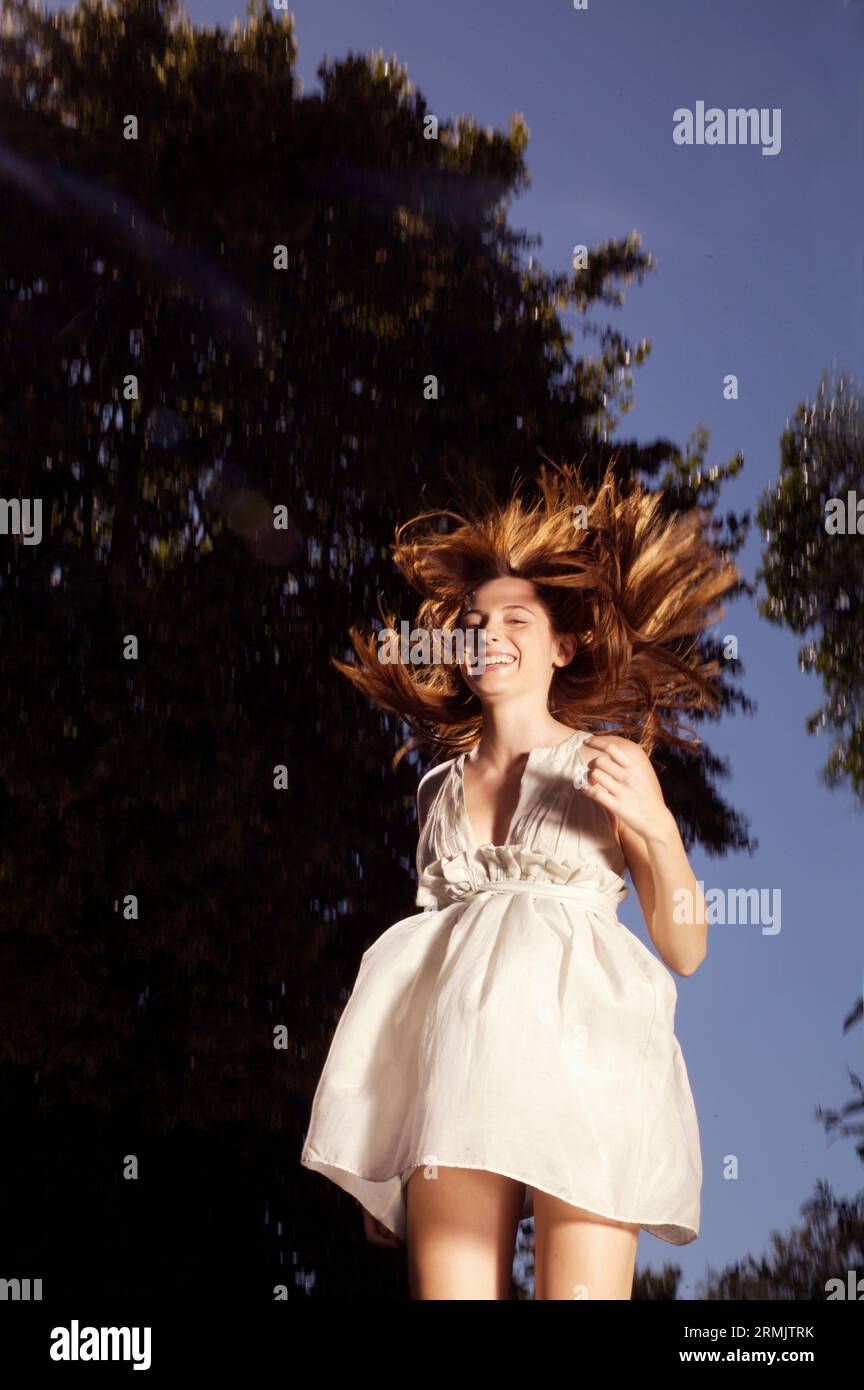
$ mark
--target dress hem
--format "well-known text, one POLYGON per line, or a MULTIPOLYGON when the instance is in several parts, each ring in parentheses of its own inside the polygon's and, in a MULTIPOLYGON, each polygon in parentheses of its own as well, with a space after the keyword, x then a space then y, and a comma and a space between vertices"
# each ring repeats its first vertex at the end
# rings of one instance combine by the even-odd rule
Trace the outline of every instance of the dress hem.
MULTIPOLYGON (((592 1207, 586 1207, 560 1191, 554 1191, 524 1176, 506 1170, 500 1166, 486 1163, 478 1164, 442 1160, 436 1155, 435 1166, 492 1172, 559 1199, 592 1215, 624 1224, 635 1225, 667 1243, 677 1246, 688 1245, 698 1238, 699 1229, 682 1222, 641 1219, 621 1216, 592 1207), (671 1230, 684 1233, 682 1238, 660 1232, 671 1230)), ((402 1202, 404 1211, 404 1174, 409 1174, 417 1168, 426 1166, 426 1160, 409 1163, 402 1173, 394 1173, 389 1178, 377 1179, 321 1156, 307 1146, 300 1160, 301 1164, 309 1170, 315 1171, 349 1191, 335 1174, 343 1173, 375 1185, 381 1185, 400 1180, 403 1191, 402 1202), (317 1156, 307 1158, 306 1153, 317 1156)), ((404 1232, 396 1228, 383 1217, 376 1214, 355 1195, 355 1200, 393 1234, 404 1242, 404 1232)), ((533 1216, 519 1217, 519 1224, 527 1220, 533 1220, 533 1216)))

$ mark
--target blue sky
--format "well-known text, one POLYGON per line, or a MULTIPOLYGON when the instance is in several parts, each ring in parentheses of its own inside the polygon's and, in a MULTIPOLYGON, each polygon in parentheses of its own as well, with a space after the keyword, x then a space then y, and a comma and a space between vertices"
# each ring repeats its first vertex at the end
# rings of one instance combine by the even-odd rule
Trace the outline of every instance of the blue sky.
MULTIPOLYGON (((548 269, 565 269, 577 241, 590 245, 637 230, 659 265, 609 316, 635 341, 651 339, 653 353, 634 377, 634 403, 618 437, 689 439, 700 424, 711 432, 709 462, 724 462, 741 449, 746 467, 722 495, 729 506, 750 510, 778 470, 779 438, 786 420, 834 364, 864 381, 864 8, 837 0, 704 3, 591 0, 585 13, 564 0, 515 3, 387 3, 383 0, 316 0, 293 5, 304 90, 313 89, 320 59, 380 48, 397 57, 440 118, 469 113, 481 124, 505 128, 511 111, 522 111, 531 133, 527 159, 533 187, 511 207, 511 223, 543 236, 534 253, 548 269), (676 146, 671 113, 701 100, 708 106, 781 108, 782 146, 776 157, 751 146, 676 146), (738 374, 740 400, 723 401, 722 377, 738 374)), ((805 716, 821 702, 818 683, 797 671, 797 639, 767 625, 744 600, 731 607, 721 630, 738 635, 746 690, 758 707, 756 715, 711 728, 711 743, 731 766, 724 793, 749 816, 758 851, 717 861, 695 850, 690 862, 707 887, 781 889, 781 931, 769 936, 758 926, 716 926, 709 935, 709 957, 694 977, 678 980, 677 1027, 700 1119, 704 1169, 702 1229, 698 1241, 681 1250, 641 1233, 638 1267, 681 1263, 686 1297, 706 1270, 767 1248, 771 1231, 789 1229, 820 1176, 844 1194, 864 1185, 852 1140, 830 1142, 813 1115, 815 1105, 838 1106, 852 1094, 845 1068, 862 1069, 862 1029, 842 1036, 841 1022, 862 984, 861 844, 864 821, 847 790, 828 792, 817 777, 827 746, 805 733, 805 716), (723 1179, 725 1157, 738 1155, 738 1179, 723 1179)), ((760 539, 756 527, 741 564, 750 578, 759 564, 760 539)), ((647 941, 634 892, 621 919, 647 941)), ((191 16, 211 21, 230 9, 192 4, 191 16)))
MULTIPOLYGON (((550 270, 567 268, 573 244, 624 236, 635 228, 658 261, 657 273, 626 289, 626 306, 594 315, 654 344, 648 363, 634 372, 634 404, 617 437, 671 438, 683 446, 700 424, 710 431, 709 463, 721 463, 743 450, 746 468, 722 493, 724 507, 755 510, 759 493, 776 475, 783 424, 833 364, 864 381, 864 6, 860 0, 729 0, 721 6, 708 0, 590 0, 587 12, 574 11, 571 0, 459 0, 298 0, 293 6, 304 90, 314 89, 320 59, 380 48, 399 59, 440 119, 470 114, 481 124, 505 128, 511 112, 522 111, 532 135, 526 157, 534 186, 511 207, 510 223, 543 235, 533 254, 550 270), (678 146, 672 141, 673 110, 705 105, 782 109, 782 149, 772 158, 752 146, 678 146), (728 371, 739 376, 740 400, 724 401, 721 382, 728 371)), ((797 671, 797 639, 766 624, 746 600, 731 607, 721 630, 738 636, 746 690, 758 707, 755 717, 730 720, 710 731, 711 745, 731 764, 724 794, 749 817, 758 852, 715 861, 695 850, 691 863, 707 887, 782 890, 782 931, 764 936, 758 926, 717 926, 710 931, 708 959, 693 978, 678 980, 677 1027, 699 1113, 705 1171, 701 1238, 682 1250, 641 1233, 638 1266, 682 1265, 685 1298, 706 1270, 766 1249, 772 1231, 789 1229, 820 1176, 846 1194, 864 1185, 852 1140, 829 1142, 813 1114, 815 1105, 838 1106, 852 1095, 845 1068, 862 1069, 862 1028, 842 1036, 841 1024, 862 985, 861 877, 862 818, 848 789, 828 792, 817 777, 828 746, 805 733, 805 717, 822 702, 818 682, 797 671), (726 1155, 738 1156, 738 1180, 722 1178, 726 1155)), ((187 11, 197 23, 229 25, 243 4, 192 0, 187 11)), ((741 564, 751 578, 759 562, 760 538, 755 530, 741 564)), ((647 940, 634 892, 621 919, 647 940)))
MULTIPOLYGON (((577 241, 590 245, 637 230, 659 266, 609 317, 636 342, 651 339, 652 355, 634 375, 634 404, 617 437, 689 439, 699 425, 710 430, 709 463, 725 462, 741 449, 746 467, 723 492, 724 504, 754 511, 761 491, 777 474, 783 424, 834 365, 864 382, 864 6, 836 0, 734 0, 721 6, 700 0, 590 0, 587 12, 575 12, 569 0, 419 4, 378 0, 314 0, 293 5, 304 90, 313 89, 320 59, 380 48, 396 56, 441 119, 469 113, 481 124, 505 128, 511 111, 522 111, 531 133, 527 159, 533 187, 511 207, 510 223, 543 236, 534 253, 548 269, 565 269, 577 241), (774 157, 753 146, 678 146, 672 141, 673 110, 705 106, 781 108, 782 146, 774 157), (739 375, 739 401, 724 401, 721 380, 728 371, 739 375)), ((842 1035, 841 1024, 862 985, 861 849, 864 820, 848 790, 827 791, 817 776, 828 746, 805 732, 805 717, 821 702, 819 684, 797 670, 797 640, 760 619, 749 601, 731 605, 721 631, 736 633, 755 715, 711 728, 710 741, 731 767, 724 794, 750 818, 757 853, 713 861, 696 849, 690 862, 707 887, 781 889, 781 931, 769 936, 757 924, 713 927, 708 958, 694 977, 679 980, 676 1024, 700 1119, 704 1169, 700 1239, 680 1250, 642 1232, 637 1266, 682 1265, 682 1295, 690 1297, 705 1270, 766 1249, 772 1231, 789 1229, 820 1176, 846 1194, 864 1186, 852 1140, 830 1142, 813 1115, 815 1105, 838 1106, 852 1095, 846 1066, 862 1071, 862 1029, 842 1035), (738 1156, 738 1180, 723 1179, 726 1155, 738 1156)), ((647 940, 635 892, 620 910, 623 922, 647 940)), ((759 563, 760 537, 755 526, 741 565, 751 579, 759 563)), ((229 18, 229 6, 191 4, 194 19, 229 18)))

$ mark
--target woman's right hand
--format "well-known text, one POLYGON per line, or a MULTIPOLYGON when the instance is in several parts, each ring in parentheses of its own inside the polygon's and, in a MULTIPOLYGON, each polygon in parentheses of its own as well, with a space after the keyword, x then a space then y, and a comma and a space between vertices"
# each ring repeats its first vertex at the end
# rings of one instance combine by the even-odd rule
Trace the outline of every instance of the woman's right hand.
POLYGON ((363 1218, 364 1231, 367 1241, 373 1244, 394 1248, 402 1244, 401 1240, 365 1209, 361 1207, 363 1218))

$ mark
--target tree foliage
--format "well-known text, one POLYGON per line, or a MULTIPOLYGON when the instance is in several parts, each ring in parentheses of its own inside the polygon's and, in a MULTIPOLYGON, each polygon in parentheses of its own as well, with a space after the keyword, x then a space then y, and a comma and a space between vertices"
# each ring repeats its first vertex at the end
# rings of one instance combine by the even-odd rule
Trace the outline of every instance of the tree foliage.
MULTIPOLYGON (((349 657, 348 626, 371 623, 378 594, 406 613, 388 554, 395 524, 423 507, 452 505, 462 473, 483 475, 503 496, 518 472, 536 472, 540 452, 602 472, 628 405, 633 370, 651 349, 589 319, 654 267, 635 233, 592 249, 589 271, 551 275, 530 255, 531 239, 507 224, 507 202, 528 183, 526 123, 516 114, 504 133, 441 119, 436 139, 424 139, 432 112, 395 59, 351 55, 319 67, 321 90, 300 95, 292 19, 256 0, 233 31, 192 27, 173 0, 90 0, 48 16, 21 0, 2 0, 6 21, 0 58, 1 477, 2 495, 42 499, 45 534, 35 547, 6 540, 0 608, 0 714, 16 735, 0 745, 0 871, 6 890, 0 950, 4 1014, 0 1065, 27 1084, 37 1110, 68 1104, 155 1132, 241 1134, 237 1152, 256 1151, 284 1220, 289 1209, 297 1243, 323 1248, 318 1211, 332 1218, 334 1191, 298 1168, 302 1120, 362 949, 413 906, 414 792, 421 765, 385 766, 400 730, 357 698, 329 661, 349 657), (576 356, 568 314, 599 347, 576 356)), ((721 486, 742 464, 707 465, 707 435, 698 431, 690 445, 616 443, 620 470, 662 486, 668 506, 716 508, 721 486)), ((723 802, 714 782, 726 769, 706 749, 701 759, 670 759, 661 776, 686 838, 717 852, 749 845, 743 818, 723 802)), ((749 520, 730 514, 714 522, 715 543, 734 553, 749 520)), ((728 664, 720 713, 749 707, 728 664)), ((325 1247, 318 1278, 296 1285, 338 1296, 325 1247)))
POLYGON ((812 1197, 800 1208, 805 1221, 787 1234, 772 1233, 769 1252, 759 1257, 748 1256, 720 1271, 709 1270, 697 1294, 699 1298, 728 1300, 823 1301, 838 1290, 831 1282, 839 1280, 847 1289, 848 1271, 854 1270, 857 1283, 864 1258, 864 1191, 851 1198, 837 1198, 826 1182, 820 1181, 812 1197))
POLYGON ((827 700, 807 720, 807 732, 832 736, 831 751, 823 770, 823 781, 832 788, 848 780, 860 806, 864 801, 864 414, 860 393, 842 374, 833 385, 824 374, 814 401, 800 403, 782 438, 779 478, 759 502, 758 521, 764 535, 763 566, 757 577, 765 585, 758 611, 772 622, 807 638, 798 653, 799 668, 820 676, 827 700), (840 510, 842 506, 844 529, 836 530, 832 514, 840 510), (855 518, 853 530, 848 524, 850 514, 855 518))

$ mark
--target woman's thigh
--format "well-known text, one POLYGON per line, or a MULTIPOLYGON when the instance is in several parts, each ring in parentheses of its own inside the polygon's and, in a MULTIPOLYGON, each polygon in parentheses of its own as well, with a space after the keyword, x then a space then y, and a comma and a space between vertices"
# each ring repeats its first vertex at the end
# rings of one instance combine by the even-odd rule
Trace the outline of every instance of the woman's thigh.
POLYGON ((584 1299, 629 1300, 632 1294, 639 1226, 611 1221, 571 1205, 555 1197, 535 1189, 533 1195, 535 1230, 535 1298, 542 1300, 584 1299))
POLYGON ((494 1172, 437 1166, 416 1168, 406 1183, 407 1249, 412 1298, 427 1300, 501 1300, 509 1297, 517 1229, 525 1194, 524 1184, 494 1172))

